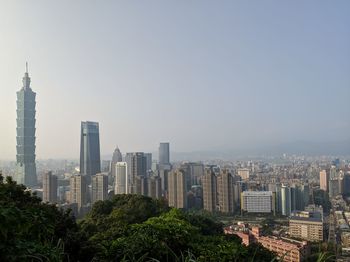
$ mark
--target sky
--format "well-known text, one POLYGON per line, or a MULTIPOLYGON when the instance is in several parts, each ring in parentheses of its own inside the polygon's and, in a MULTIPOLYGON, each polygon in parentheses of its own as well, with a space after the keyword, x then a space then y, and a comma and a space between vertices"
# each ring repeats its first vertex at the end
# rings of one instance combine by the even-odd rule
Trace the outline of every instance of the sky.
POLYGON ((79 158, 80 121, 97 121, 100 125, 101 154, 111 154, 117 144, 123 153, 133 151, 156 151, 160 141, 170 141, 172 151, 185 152, 200 150, 228 150, 236 148, 261 146, 298 141, 349 141, 350 137, 350 0, 326 1, 318 0, 276 1, 207 1, 203 0, 157 1, 102 1, 88 0, 78 1, 1 0, 0 8, 0 159, 16 159, 16 91, 20 90, 27 60, 32 88, 37 94, 37 158, 79 158))

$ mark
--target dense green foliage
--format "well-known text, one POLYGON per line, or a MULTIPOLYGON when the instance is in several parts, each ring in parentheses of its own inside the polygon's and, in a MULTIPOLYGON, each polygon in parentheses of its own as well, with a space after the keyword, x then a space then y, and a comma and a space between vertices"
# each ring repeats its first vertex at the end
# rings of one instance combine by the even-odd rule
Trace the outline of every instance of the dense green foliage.
POLYGON ((9 176, 4 183, 3 178, 0 174, 0 261, 62 261, 69 255, 71 259, 78 259, 79 244, 78 231, 78 227, 70 213, 58 210, 55 206, 41 203, 41 199, 27 191, 23 185, 17 185, 9 176))
POLYGON ((186 212, 176 209, 169 209, 164 201, 137 195, 117 195, 111 200, 96 202, 89 214, 77 224, 71 213, 59 209, 52 205, 43 204, 39 198, 25 190, 24 186, 18 185, 9 178, 4 182, 0 174, 0 261, 170 261, 273 261, 275 255, 260 246, 252 245, 248 247, 243 246, 237 237, 224 235, 222 231, 222 224, 217 222, 204 213, 186 212))

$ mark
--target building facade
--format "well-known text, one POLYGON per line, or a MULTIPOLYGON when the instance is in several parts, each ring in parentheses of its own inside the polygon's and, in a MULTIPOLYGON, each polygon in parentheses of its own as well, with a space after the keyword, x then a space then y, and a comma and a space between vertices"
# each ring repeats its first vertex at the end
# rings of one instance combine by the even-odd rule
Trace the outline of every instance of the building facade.
POLYGON ((212 212, 216 211, 217 207, 216 208, 217 198, 217 184, 216 177, 215 173, 210 170, 207 170, 205 175, 204 175, 202 179, 203 199, 203 206, 204 210, 206 210, 210 212, 212 212))
POLYGON ((128 178, 127 174, 128 174, 127 168, 127 163, 125 162, 117 162, 115 165, 115 194, 127 194, 128 192, 128 178))
POLYGON ((289 222, 289 230, 290 236, 295 238, 302 239, 314 242, 319 242, 323 241, 324 237, 324 230, 322 216, 316 212, 309 212, 303 211, 305 212, 299 212, 290 217, 289 222))
POLYGON ((92 193, 92 198, 91 196, 92 204, 93 204, 98 201, 103 201, 108 199, 108 176, 103 174, 97 174, 93 176, 92 177, 92 189, 91 187, 92 193))
POLYGON ((186 171, 181 169, 177 169, 169 173, 168 180, 168 198, 169 206, 178 208, 187 209, 187 189, 186 191, 187 186, 186 183, 187 179, 187 175, 186 171))
POLYGON ((57 203, 57 188, 58 190, 57 176, 53 175, 52 174, 51 170, 50 172, 45 173, 42 178, 43 188, 43 202, 56 203, 57 203))
POLYGON ((271 191, 243 191, 241 197, 241 210, 250 213, 270 213, 274 211, 274 208, 272 204, 273 202, 273 195, 271 191))
POLYGON ((77 203, 78 211, 79 212, 82 207, 87 204, 87 189, 86 176, 80 175, 73 175, 70 179, 70 203, 77 203))

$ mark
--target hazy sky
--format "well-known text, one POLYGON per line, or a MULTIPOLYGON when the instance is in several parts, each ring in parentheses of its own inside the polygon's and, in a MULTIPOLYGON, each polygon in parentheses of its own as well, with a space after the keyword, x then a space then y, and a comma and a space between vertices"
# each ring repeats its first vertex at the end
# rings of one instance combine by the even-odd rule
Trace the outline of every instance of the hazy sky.
POLYGON ((275 144, 300 140, 314 141, 350 139, 350 1, 303 1, 206 1, 200 0, 194 1, 27 1, 1 0, 0 8, 0 159, 15 159, 16 113, 16 93, 21 87, 26 61, 28 61, 33 90, 37 93, 37 157, 42 158, 79 157, 80 120, 99 121, 102 154, 110 154, 118 144, 122 151, 156 151, 159 141, 170 141, 172 150, 179 151, 232 149, 244 146, 275 144))

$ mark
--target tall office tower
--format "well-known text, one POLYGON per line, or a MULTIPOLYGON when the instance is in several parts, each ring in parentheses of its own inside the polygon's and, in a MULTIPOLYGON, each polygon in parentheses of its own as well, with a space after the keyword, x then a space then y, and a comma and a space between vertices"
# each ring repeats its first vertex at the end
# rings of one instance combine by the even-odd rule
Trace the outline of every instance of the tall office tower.
POLYGON ((36 121, 35 116, 36 112, 35 108, 36 104, 36 93, 32 91, 30 84, 31 80, 28 73, 28 68, 26 63, 26 71, 22 81, 23 82, 23 86, 20 91, 17 92, 17 144, 16 151, 17 149, 16 162, 16 177, 17 183, 25 185, 29 187, 35 186, 37 183, 37 179, 35 159, 36 158, 35 151, 36 146, 35 145, 35 132, 36 130, 35 125, 36 121))
POLYGON ((128 178, 128 193, 136 194, 137 192, 137 183, 141 181, 137 181, 137 177, 146 177, 147 174, 146 169, 146 157, 145 157, 143 152, 134 152, 132 153, 127 153, 125 159, 127 163, 128 169, 127 168, 128 178))
POLYGON ((219 211, 223 213, 233 213, 234 211, 234 195, 233 178, 231 174, 226 170, 222 170, 218 176, 217 177, 217 189, 218 207, 219 211))
POLYGON ((80 174, 86 176, 86 181, 89 185, 91 181, 91 176, 95 175, 101 172, 100 152, 99 131, 99 124, 96 122, 92 122, 86 121, 88 122, 81 122, 81 133, 80 156, 80 174))
POLYGON ((100 200, 103 201, 108 199, 108 176, 103 174, 97 174, 93 176, 92 177, 92 204, 100 200))
POLYGON ((320 171, 319 175, 320 179, 319 177, 320 183, 320 189, 324 190, 324 191, 328 192, 329 188, 328 190, 329 182, 329 173, 325 171, 327 170, 324 170, 320 171))
POLYGON ((281 191, 281 199, 282 215, 287 216, 289 216, 291 213, 291 191, 289 186, 283 185, 282 184, 281 191))
POLYGON ((161 183, 161 178, 157 176, 153 176, 153 177, 148 178, 148 196, 154 198, 154 199, 158 199, 162 196, 161 183))
POLYGON ((115 172, 115 194, 127 194, 128 192, 128 186, 127 167, 127 163, 125 162, 118 162, 116 163, 115 172))
POLYGON ((188 175, 185 170, 178 169, 169 173, 168 182, 168 196, 169 206, 173 207, 186 209, 187 207, 187 193, 186 176, 188 175))
POLYGON ((111 173, 112 177, 116 175, 116 165, 118 162, 122 162, 123 161, 122 158, 122 154, 118 146, 117 146, 113 153, 112 159, 111 162, 111 173))
POLYGON ((43 187, 43 202, 57 203, 57 191, 58 185, 57 180, 57 176, 51 174, 53 173, 51 171, 44 174, 42 179, 43 187))
POLYGON ((160 169, 170 169, 170 156, 169 143, 160 143, 159 148, 159 163, 160 169))
POLYGON ((215 173, 210 170, 207 170, 207 173, 203 176, 202 180, 203 198, 203 208, 208 211, 212 212, 216 211, 217 199, 217 182, 215 173))
POLYGON ((78 207, 78 211, 79 210, 86 204, 87 200, 87 191, 86 176, 80 175, 73 175, 70 179, 70 203, 77 203, 78 207))
POLYGON ((148 172, 152 170, 152 153, 144 153, 146 164, 146 171, 148 172))

